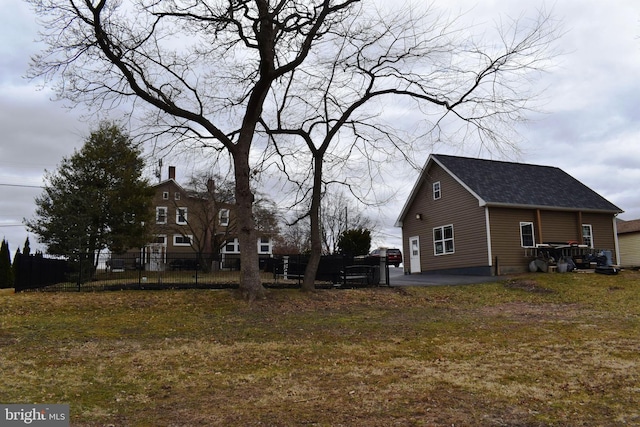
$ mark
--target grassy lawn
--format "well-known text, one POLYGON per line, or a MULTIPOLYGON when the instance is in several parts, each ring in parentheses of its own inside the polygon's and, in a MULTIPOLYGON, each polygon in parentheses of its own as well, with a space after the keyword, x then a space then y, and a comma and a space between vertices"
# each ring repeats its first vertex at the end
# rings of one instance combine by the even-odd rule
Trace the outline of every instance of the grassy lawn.
POLYGON ((268 299, 249 305, 227 290, 209 290, 28 293, 0 296, 0 403, 69 403, 73 426, 294 426, 305 425, 328 426, 432 426, 617 426, 640 425, 640 273, 628 271, 616 276, 572 273, 524 275, 492 284, 452 287, 323 290, 307 295, 295 290, 269 290, 268 299))

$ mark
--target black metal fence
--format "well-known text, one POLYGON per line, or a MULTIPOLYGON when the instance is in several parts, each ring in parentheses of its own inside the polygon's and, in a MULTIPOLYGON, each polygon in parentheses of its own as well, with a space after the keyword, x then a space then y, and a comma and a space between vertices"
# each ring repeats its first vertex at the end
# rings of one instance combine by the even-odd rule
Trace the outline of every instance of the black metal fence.
MULTIPOLYGON (((236 288, 240 280, 240 257, 235 254, 174 253, 141 251, 140 253, 128 253, 120 255, 104 254, 94 259, 71 257, 65 259, 20 255, 16 259, 15 292, 38 289, 42 290, 61 291, 66 290, 87 291, 131 289, 207 288, 236 288)), ((338 255, 336 256, 322 256, 316 278, 316 287, 342 287, 371 286, 388 283, 388 270, 379 258, 356 258, 338 255)), ((260 258, 263 284, 268 287, 296 287, 300 286, 308 260, 307 256, 299 255, 271 257, 266 255, 260 258)))
POLYGON ((41 288, 63 282, 68 281, 71 276, 72 271, 71 264, 65 259, 46 258, 43 256, 16 254, 13 266, 15 275, 14 278, 14 288, 18 291, 41 288))

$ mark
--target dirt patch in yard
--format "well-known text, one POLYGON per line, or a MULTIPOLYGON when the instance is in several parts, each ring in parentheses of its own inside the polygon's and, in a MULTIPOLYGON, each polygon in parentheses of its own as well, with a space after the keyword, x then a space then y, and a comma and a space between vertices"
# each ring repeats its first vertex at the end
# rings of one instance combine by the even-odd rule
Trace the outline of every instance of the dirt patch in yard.
POLYGON ((535 293, 540 293, 544 294, 549 293, 557 293, 553 290, 540 285, 536 280, 527 279, 517 278, 519 279, 511 279, 506 281, 504 285, 508 289, 515 289, 535 293))
POLYGON ((489 307, 484 307, 480 309, 482 315, 489 316, 497 316, 515 318, 537 319, 541 321, 558 321, 563 320, 567 321, 584 315, 585 308, 579 304, 552 304, 554 303, 539 304, 527 302, 509 302, 489 307))

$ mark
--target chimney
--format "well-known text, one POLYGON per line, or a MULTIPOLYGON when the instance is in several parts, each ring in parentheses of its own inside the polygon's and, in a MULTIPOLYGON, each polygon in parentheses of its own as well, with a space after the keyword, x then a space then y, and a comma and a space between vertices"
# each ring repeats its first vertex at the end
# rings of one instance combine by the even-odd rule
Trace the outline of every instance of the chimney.
POLYGON ((213 179, 212 178, 208 178, 206 186, 209 194, 213 194, 215 190, 215 183, 213 179))
POLYGON ((168 178, 174 180, 175 180, 175 174, 176 170, 175 166, 169 166, 168 170, 169 176, 168 178))

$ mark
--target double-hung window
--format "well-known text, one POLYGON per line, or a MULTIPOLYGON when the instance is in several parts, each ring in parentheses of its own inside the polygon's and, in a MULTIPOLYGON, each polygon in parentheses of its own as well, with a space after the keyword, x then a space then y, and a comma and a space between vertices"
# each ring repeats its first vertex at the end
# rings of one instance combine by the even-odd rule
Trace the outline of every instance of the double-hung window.
POLYGON ((181 225, 186 225, 187 223, 187 208, 185 207, 178 207, 176 210, 176 224, 181 225))
POLYGON ((588 246, 590 248, 594 248, 593 235, 592 227, 591 224, 582 224, 582 232, 583 244, 588 246))
POLYGON ((441 185, 440 181, 436 181, 438 182, 434 182, 432 186, 433 190, 433 199, 436 200, 440 199, 441 197, 441 185))
POLYGON ((225 226, 225 227, 229 225, 229 210, 227 209, 220 209, 219 214, 219 222, 220 226, 225 226))
POLYGON ((434 255, 440 255, 451 254, 455 252, 454 245, 454 232, 453 225, 446 225, 448 226, 437 227, 433 229, 434 255))
POLYGON ((533 222, 520 222, 520 226, 521 246, 525 248, 530 248, 535 247, 534 228, 533 222))
POLYGON ((260 237, 258 241, 258 250, 259 254, 270 254, 271 252, 271 239, 268 237, 260 237))
POLYGON ((156 207, 156 223, 159 224, 166 224, 167 222, 167 207, 156 207))
POLYGON ((239 242, 237 238, 233 239, 235 240, 231 240, 227 241, 223 247, 222 252, 225 253, 240 253, 240 249, 239 242))

